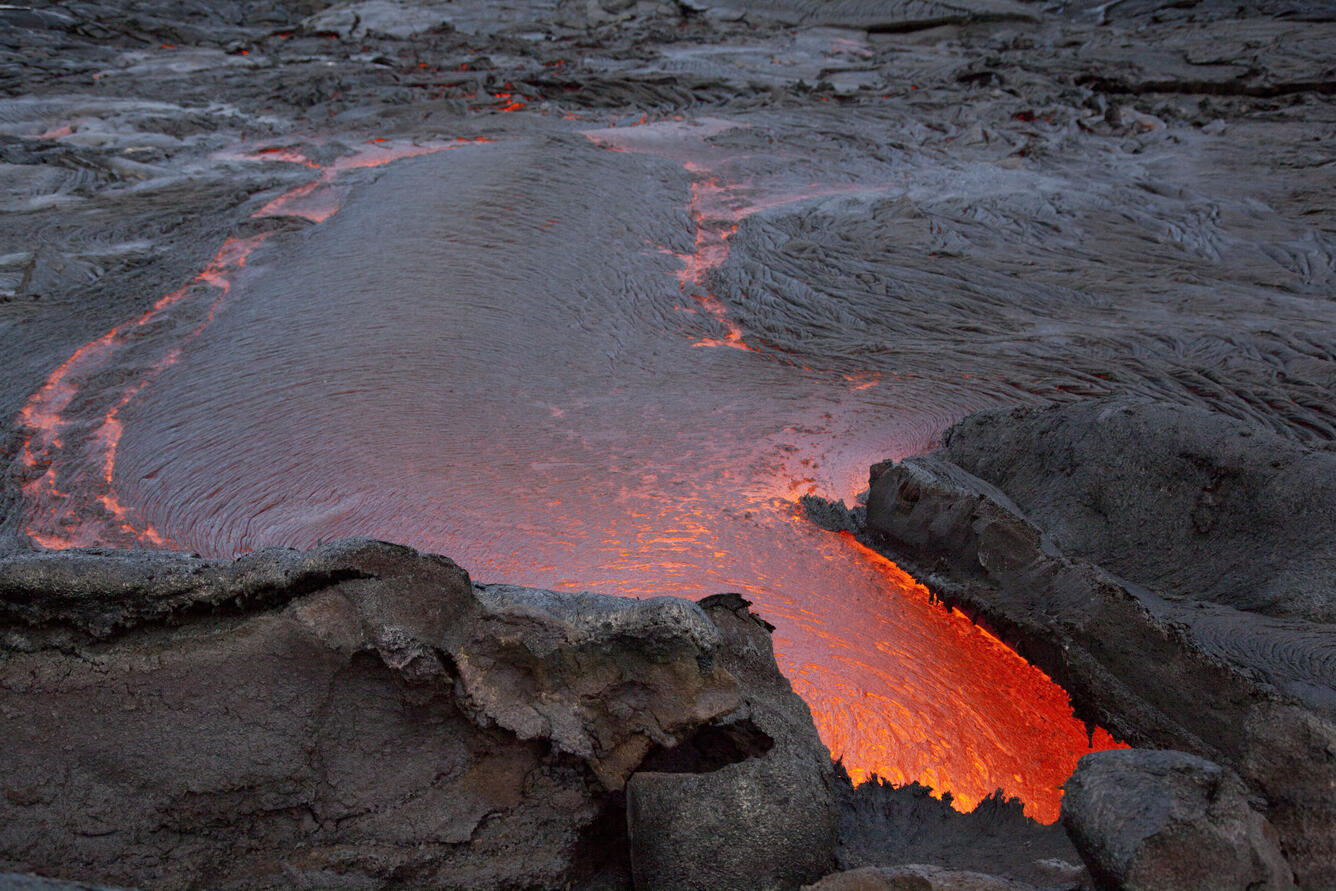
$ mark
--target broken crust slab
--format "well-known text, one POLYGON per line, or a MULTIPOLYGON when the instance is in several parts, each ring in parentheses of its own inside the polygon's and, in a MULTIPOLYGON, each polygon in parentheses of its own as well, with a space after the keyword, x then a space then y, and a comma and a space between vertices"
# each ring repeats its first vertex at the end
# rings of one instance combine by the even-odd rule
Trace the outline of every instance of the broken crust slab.
POLYGON ((687 0, 682 6, 725 20, 745 18, 749 21, 772 22, 787 26, 830 27, 863 30, 878 33, 895 33, 921 30, 944 25, 999 21, 1037 21, 1034 11, 1023 4, 1002 0, 896 0, 892 2, 875 2, 871 0, 755 0, 746 4, 729 0, 687 0))
MULTIPOLYGON (((558 886, 600 875, 627 876, 629 843, 620 790, 648 758, 657 773, 719 768, 692 762, 693 742, 703 731, 731 737, 735 745, 722 759, 761 760, 799 786, 807 831, 798 846, 782 832, 754 851, 792 871, 791 884, 819 877, 833 862, 835 820, 829 760, 802 705, 769 659, 769 692, 738 678, 745 660, 702 606, 672 597, 640 601, 471 584, 466 572, 446 559, 379 542, 352 539, 303 552, 270 549, 229 564, 178 555, 80 551, 0 557, 0 711, 7 743, 0 757, 0 870, 153 887, 287 887, 295 877, 320 884, 337 876, 375 886, 388 880, 447 887, 558 886), (809 734, 796 740, 790 727, 805 720, 809 734)), ((777 820, 794 805, 753 786, 766 819, 777 820)), ((748 615, 749 651, 769 642, 765 627, 748 615)))

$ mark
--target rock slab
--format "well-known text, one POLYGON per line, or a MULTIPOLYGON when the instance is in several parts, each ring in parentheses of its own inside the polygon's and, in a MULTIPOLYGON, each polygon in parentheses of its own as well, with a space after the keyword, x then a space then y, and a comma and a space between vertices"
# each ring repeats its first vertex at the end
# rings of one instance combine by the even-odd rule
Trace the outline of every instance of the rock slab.
POLYGON ((1004 878, 970 871, 948 869, 930 865, 910 864, 896 867, 867 867, 833 874, 806 888, 805 891, 1034 891, 1034 886, 1004 878))
POLYGON ((742 683, 742 703, 731 719, 739 732, 744 726, 771 743, 764 754, 701 773, 641 771, 634 775, 626 788, 632 865, 637 889, 716 889, 720 891, 791 888, 816 879, 833 868, 838 829, 834 771, 806 708, 775 665, 768 626, 749 612, 747 602, 734 593, 706 598, 700 605, 721 632, 723 666, 742 683))
POLYGON ((943 600, 984 621, 1071 692, 1079 713, 1135 746, 1188 751, 1235 771, 1259 797, 1303 888, 1336 885, 1336 652, 1330 545, 1336 534, 1336 518, 1324 496, 1336 475, 1336 456, 1211 412, 1122 398, 979 414, 951 428, 938 452, 874 467, 867 511, 867 539, 921 579, 943 600))
MULTIPOLYGON (((375 541, 350 540, 304 552, 269 550, 227 564, 172 554, 68 552, 0 557, 0 719, 6 744, 0 754, 0 870, 74 880, 160 888, 557 887, 585 881, 626 888, 629 878, 623 789, 648 756, 658 770, 688 769, 664 753, 700 751, 729 727, 746 726, 739 744, 693 763, 704 771, 773 750, 764 771, 821 783, 819 759, 829 757, 811 732, 807 750, 761 731, 811 719, 794 695, 781 703, 768 688, 750 694, 724 658, 729 635, 696 603, 669 597, 642 601, 471 584, 466 572, 447 559, 375 541)), ((793 825, 786 813, 812 786, 754 787, 759 819, 793 825)), ((834 839, 819 835, 787 836, 814 859, 833 857, 834 839)), ((754 642, 778 678, 764 632, 754 642)))

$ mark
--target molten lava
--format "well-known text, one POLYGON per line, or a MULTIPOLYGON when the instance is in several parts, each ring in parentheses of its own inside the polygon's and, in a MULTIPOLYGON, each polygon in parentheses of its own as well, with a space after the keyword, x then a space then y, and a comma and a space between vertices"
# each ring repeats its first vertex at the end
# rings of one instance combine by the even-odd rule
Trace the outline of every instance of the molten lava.
MULTIPOLYGON (((549 147, 501 144, 387 169, 368 200, 342 173, 470 143, 423 146, 373 142, 327 166, 288 146, 234 156, 306 165, 316 177, 267 203, 256 215, 293 214, 320 224, 292 239, 272 238, 247 266, 265 236, 229 241, 193 282, 79 350, 55 371, 19 415, 28 435, 21 457, 30 536, 44 547, 147 544, 228 556, 267 545, 303 547, 340 535, 371 535, 450 555, 480 579, 637 596, 741 591, 772 622, 779 664, 811 707, 822 737, 854 776, 925 782, 966 809, 1000 787, 1040 820, 1056 819, 1063 780, 1092 744, 1062 690, 987 632, 939 605, 900 569, 847 537, 821 532, 799 517, 793 501, 808 492, 847 498, 863 487, 869 463, 917 451, 949 420, 989 402, 969 392, 927 406, 913 375, 806 368, 768 350, 709 288, 744 219, 766 208, 882 186, 739 178, 707 139, 732 125, 711 121, 639 126, 585 134, 609 153, 584 145, 557 165, 549 147), (623 196, 657 189, 689 205, 685 232, 680 208, 616 207, 589 193, 592 180, 623 196), (671 160, 645 174, 644 153, 671 160)), ((1100 729, 1094 748, 1116 744, 1100 729)))
POLYGON ((839 629, 839 644, 861 652, 856 672, 835 676, 825 664, 792 664, 788 653, 781 660, 796 689, 810 704, 822 737, 836 757, 843 757, 856 783, 874 773, 898 785, 914 781, 952 792, 958 806, 968 810, 999 787, 1024 801, 1026 814, 1046 824, 1058 819, 1061 784, 1071 775, 1081 754, 1121 746, 1101 727, 1089 738, 1085 725, 1073 719, 1069 697, 1052 680, 958 610, 947 610, 933 601, 928 590, 890 561, 841 532, 826 558, 867 577, 885 595, 881 603, 850 601, 840 613, 823 615, 823 625, 839 629), (935 654, 931 679, 922 675, 923 666, 903 657, 903 649, 866 632, 868 609, 897 610, 924 636, 920 644, 935 654), (1009 726, 972 726, 960 716, 969 714, 968 702, 991 695, 1014 705, 1009 726), (915 683, 937 685, 942 699, 928 711, 909 711, 896 702, 895 692, 915 683), (1032 746, 1015 744, 1030 739, 1032 746))
POLYGON ((137 318, 116 327, 78 350, 57 369, 19 412, 19 423, 28 430, 20 457, 26 480, 21 490, 37 512, 26 527, 27 535, 45 548, 64 548, 102 544, 162 546, 169 543, 151 524, 143 522, 117 496, 114 489, 117 450, 123 430, 120 412, 164 370, 179 360, 183 346, 204 330, 230 289, 230 276, 245 266, 248 256, 268 236, 259 235, 244 239, 228 239, 207 267, 188 285, 159 299, 150 309, 137 318), (141 370, 139 378, 128 384, 103 388, 100 402, 111 403, 91 429, 65 416, 75 396, 123 353, 133 347, 140 331, 165 322, 169 312, 184 302, 197 302, 207 300, 203 317, 164 353, 141 370))
MULTIPOLYGON (((99 544, 169 546, 173 543, 121 501, 114 488, 117 452, 124 428, 120 416, 124 409, 167 368, 179 362, 183 348, 205 330, 231 289, 231 278, 245 267, 248 256, 269 236, 265 234, 226 241, 211 262, 187 285, 163 297, 139 317, 118 326, 78 350, 52 373, 19 413, 18 420, 28 431, 19 457, 24 479, 22 490, 33 510, 25 531, 36 544, 55 549, 99 544), (180 323, 180 305, 188 303, 203 316, 165 341, 166 351, 144 358, 146 340, 139 332, 180 323), (96 425, 73 421, 65 414, 76 394, 86 387, 94 392, 94 398, 105 407, 96 425), (114 365, 138 362, 138 377, 125 384, 116 373, 107 376, 113 383, 98 380, 96 375, 114 365)), ((295 149, 279 146, 224 154, 230 158, 298 163, 321 172, 318 179, 285 192, 262 207, 253 217, 292 215, 322 223, 337 211, 341 194, 335 190, 338 177, 346 171, 381 166, 393 161, 489 141, 486 137, 462 137, 450 142, 423 145, 377 139, 327 166, 317 164, 295 149)))

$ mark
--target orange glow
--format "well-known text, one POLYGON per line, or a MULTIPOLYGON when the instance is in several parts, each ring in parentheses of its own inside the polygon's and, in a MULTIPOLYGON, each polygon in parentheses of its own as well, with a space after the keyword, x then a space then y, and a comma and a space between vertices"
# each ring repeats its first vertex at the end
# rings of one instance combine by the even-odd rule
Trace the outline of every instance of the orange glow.
MULTIPOLYGON (((692 344, 697 347, 726 347, 754 353, 756 349, 746 343, 741 328, 728 315, 727 308, 706 285, 708 272, 720 266, 728 257, 728 240, 737 230, 737 222, 749 214, 731 206, 735 191, 720 184, 717 178, 705 175, 705 168, 687 160, 683 166, 698 177, 691 185, 691 197, 688 209, 694 226, 694 250, 687 254, 673 254, 684 264, 677 275, 683 295, 696 303, 726 331, 723 337, 701 337, 692 344)), ((589 131, 585 135, 603 148, 618 151, 652 151, 653 142, 643 143, 633 137, 601 131, 589 131)), ((653 131, 646 114, 631 125, 653 131)))
POLYGON ((260 149, 250 157, 262 158, 266 160, 283 161, 300 164, 315 169, 320 169, 320 166, 295 150, 287 147, 268 147, 260 149))
MULTIPOLYGON (((863 654, 852 664, 863 676, 845 674, 836 681, 816 665, 797 665, 785 671, 811 707, 821 736, 836 757, 842 757, 855 783, 876 774, 899 785, 916 780, 953 795, 955 807, 968 811, 997 789, 1023 800, 1026 815, 1048 824, 1059 818, 1062 785, 1086 752, 1125 747, 1100 727, 1089 739, 1085 725, 1073 716, 1069 698, 1048 676, 958 610, 947 610, 933 600, 930 592, 892 562, 854 540, 847 532, 828 536, 839 543, 834 552, 877 580, 889 601, 883 607, 912 615, 912 625, 930 638, 937 660, 932 669, 949 682, 938 687, 948 697, 935 720, 952 722, 968 711, 972 699, 990 696, 1008 700, 1015 708, 999 709, 989 716, 994 726, 946 728, 929 723, 930 716, 887 707, 886 694, 914 681, 915 667, 902 664, 898 651, 850 635, 840 642, 854 646, 863 654), (861 695, 840 695, 861 688, 861 695)), ((824 616, 842 636, 866 623, 854 608, 845 616, 824 616)))
MULTIPOLYGON (((26 481, 20 486, 31 508, 25 532, 38 545, 51 549, 108 544, 171 545, 170 541, 120 501, 114 490, 117 451, 123 430, 120 412, 166 369, 177 362, 185 344, 199 335, 212 319, 251 252, 270 235, 228 239, 210 263, 189 284, 158 299, 149 310, 83 346, 53 372, 19 412, 18 421, 27 432, 20 455, 26 481), (97 426, 67 436, 74 423, 64 415, 75 395, 97 381, 97 375, 118 355, 141 345, 136 330, 161 323, 176 305, 200 301, 202 288, 214 292, 201 321, 157 359, 133 382, 98 390, 98 399, 108 406, 97 426), (70 485, 57 485, 68 478, 70 485)), ((334 183, 344 171, 380 166, 396 160, 491 141, 485 137, 461 137, 449 142, 418 145, 378 138, 324 168, 294 148, 282 146, 219 154, 224 158, 299 163, 321 172, 316 180, 294 188, 270 201, 252 216, 295 215, 320 223, 337 212, 341 196, 334 183)))
POLYGON ((340 197, 331 186, 335 176, 331 171, 325 170, 319 179, 288 191, 266 203, 260 210, 253 214, 254 217, 283 216, 295 216, 307 219, 316 223, 323 222, 337 212, 340 197))
POLYGON ((728 193, 715 179, 692 183, 690 213, 695 226, 695 249, 693 253, 678 256, 684 265, 677 277, 684 294, 698 303, 706 312, 727 330, 723 338, 700 338, 693 346, 726 347, 755 352, 755 349, 745 343, 741 329, 728 315, 726 307, 705 284, 707 273, 722 264, 728 256, 728 238, 737 231, 737 225, 718 212, 725 207, 725 199, 728 193))
MULTIPOLYGON (((416 470, 424 456, 389 437, 378 440, 365 465, 370 482, 352 481, 327 508, 272 489, 248 496, 246 473, 212 481, 184 504, 188 517, 161 511, 168 473, 140 454, 135 402, 155 403, 190 367, 187 348, 222 308, 262 236, 230 240, 190 284, 159 299, 148 311, 80 348, 49 377, 21 412, 26 531, 38 546, 165 545, 225 557, 273 543, 301 547, 341 535, 372 535, 451 555, 480 579, 635 596, 666 594, 695 597, 727 590, 741 591, 775 627, 775 650, 782 669, 811 708, 822 738, 858 781, 875 772, 893 782, 923 781, 967 809, 998 788, 1023 799, 1027 813, 1046 822, 1057 818, 1060 784, 1091 745, 1064 692, 995 637, 937 602, 898 567, 848 537, 818 531, 794 509, 797 496, 820 491, 844 498, 866 485, 867 465, 920 447, 897 447, 905 419, 888 419, 882 392, 910 374, 820 373, 793 363, 781 366, 757 339, 753 345, 709 288, 711 272, 725 262, 739 223, 759 210, 815 196, 876 188, 842 184, 729 181, 726 155, 705 145, 701 134, 723 132, 727 123, 644 123, 589 137, 604 148, 670 156, 691 174, 688 223, 677 267, 653 257, 665 309, 681 296, 687 332, 665 325, 674 357, 767 371, 756 379, 787 387, 794 375, 820 381, 810 389, 794 388, 775 432, 728 442, 719 423, 745 425, 754 405, 724 406, 695 420, 696 390, 657 420, 651 414, 614 416, 612 439, 586 444, 594 412, 620 410, 611 402, 594 409, 562 394, 504 422, 543 447, 539 457, 518 450, 498 477, 492 460, 416 470), (668 427, 698 427, 703 440, 723 439, 722 460, 696 459, 675 479, 668 427), (482 485, 485 517, 461 509, 461 532, 435 522, 442 504, 467 505, 482 485), (209 539, 228 520, 199 507, 209 497, 246 526, 230 540, 209 539), (285 528, 259 516, 277 505, 294 516, 285 528), (869 413, 831 422, 837 402, 869 413), (653 443, 654 453, 621 448, 634 435, 653 443), (386 489, 395 500, 390 510, 364 505, 386 489), (602 463, 614 451, 622 467, 583 463, 586 447, 602 463), (748 352, 691 353, 689 344, 748 352), (517 467, 533 486, 507 486, 517 467), (441 482, 446 476, 465 480, 464 495, 441 482), (377 463, 392 468, 393 477, 375 477, 377 463)), ((318 223, 338 212, 350 171, 489 140, 462 138, 426 146, 371 139, 349 156, 322 166, 291 145, 254 149, 227 158, 301 163, 315 171, 311 180, 274 198, 256 215, 297 214, 318 223)), ((516 218, 546 239, 584 230, 579 207, 516 218)), ((319 453, 292 449, 274 460, 289 463, 283 479, 320 467, 319 453)), ((1117 746, 1104 730, 1095 731, 1094 748, 1117 746)))
POLYGON ((47 140, 54 140, 69 136, 75 132, 72 125, 63 125, 57 127, 51 128, 38 135, 36 138, 47 140))
POLYGON ((843 379, 851 383, 853 391, 863 391, 878 386, 880 382, 880 374, 873 372, 871 373, 856 375, 842 375, 843 379))

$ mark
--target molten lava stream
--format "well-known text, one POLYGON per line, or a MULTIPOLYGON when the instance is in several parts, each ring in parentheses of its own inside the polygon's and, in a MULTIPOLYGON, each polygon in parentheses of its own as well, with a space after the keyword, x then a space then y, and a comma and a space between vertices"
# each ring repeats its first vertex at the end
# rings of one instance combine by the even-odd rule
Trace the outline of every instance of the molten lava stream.
MULTIPOLYGON (((735 223, 753 210, 848 187, 720 187, 704 171, 680 170, 582 144, 556 159, 547 144, 518 141, 387 169, 372 188, 350 190, 337 214, 344 185, 315 164, 316 179, 261 211, 324 220, 297 239, 271 239, 273 261, 233 281, 241 262, 218 260, 176 301, 91 343, 57 371, 25 410, 31 532, 53 546, 163 542, 218 558, 269 545, 304 547, 339 536, 368 535, 450 555, 477 579, 637 596, 741 591, 773 623, 780 664, 810 704, 822 736, 853 774, 928 783, 966 808, 1000 787, 1042 820, 1056 817, 1060 784, 1089 745, 1061 690, 983 631, 940 607, 889 563, 796 517, 792 500, 812 488, 845 493, 870 460, 913 452, 950 421, 989 403, 976 389, 944 386, 907 375, 817 372, 756 351, 709 292, 706 273, 726 258, 735 223), (691 205, 690 229, 682 230, 681 204, 606 201, 603 197, 666 194, 691 205), (676 230, 675 256, 647 248, 676 230), (227 282, 236 293, 211 322, 227 282), (696 315, 683 318, 676 307, 695 301, 696 315), (735 349, 699 349, 709 337, 735 349)), ((635 138, 652 141, 672 136, 645 126, 635 138)), ((395 153, 373 146, 366 164, 395 153)))
MULTIPOLYGON (((794 559, 783 573, 773 574, 771 565, 754 566, 743 586, 776 625, 776 654, 787 676, 810 706, 824 741, 857 782, 874 774, 898 784, 916 781, 951 794, 957 807, 970 809, 995 790, 1022 799, 1027 815, 1047 823, 1058 819, 1061 788, 1084 752, 1119 745, 1100 727, 1089 740, 1084 724, 1074 718, 1067 694, 1043 673, 965 616, 930 603, 930 593, 896 566, 848 537, 820 539, 798 532, 806 540, 799 548, 781 541, 752 541, 749 545, 764 554, 822 553, 829 571, 823 572, 819 561, 794 559)), ((729 128, 728 122, 713 120, 689 126, 653 125, 634 132, 607 130, 585 132, 597 145, 669 158, 693 175, 689 211, 695 230, 693 252, 674 254, 683 266, 677 276, 682 289, 725 334, 696 340, 694 346, 728 347, 760 354, 709 287, 709 275, 724 263, 739 222, 758 211, 809 199, 885 188, 847 184, 724 183, 718 171, 728 169, 733 159, 709 147, 708 138, 729 128)), ((844 376, 856 393, 879 385, 879 375, 844 376)), ((800 495, 796 486, 785 497, 800 495)))
POLYGON ((1058 818, 1062 785, 1086 752, 1121 745, 1100 728, 1090 741, 1085 725, 1074 717, 1068 695, 1046 675, 967 617, 932 601, 929 592, 891 562, 843 534, 821 533, 792 511, 769 530, 761 545, 790 555, 744 588, 757 609, 775 625, 775 648, 781 668, 810 707, 822 739, 857 783, 875 774, 898 785, 916 781, 952 795, 954 806, 967 811, 996 790, 1023 800, 1026 815, 1049 824, 1058 818))

